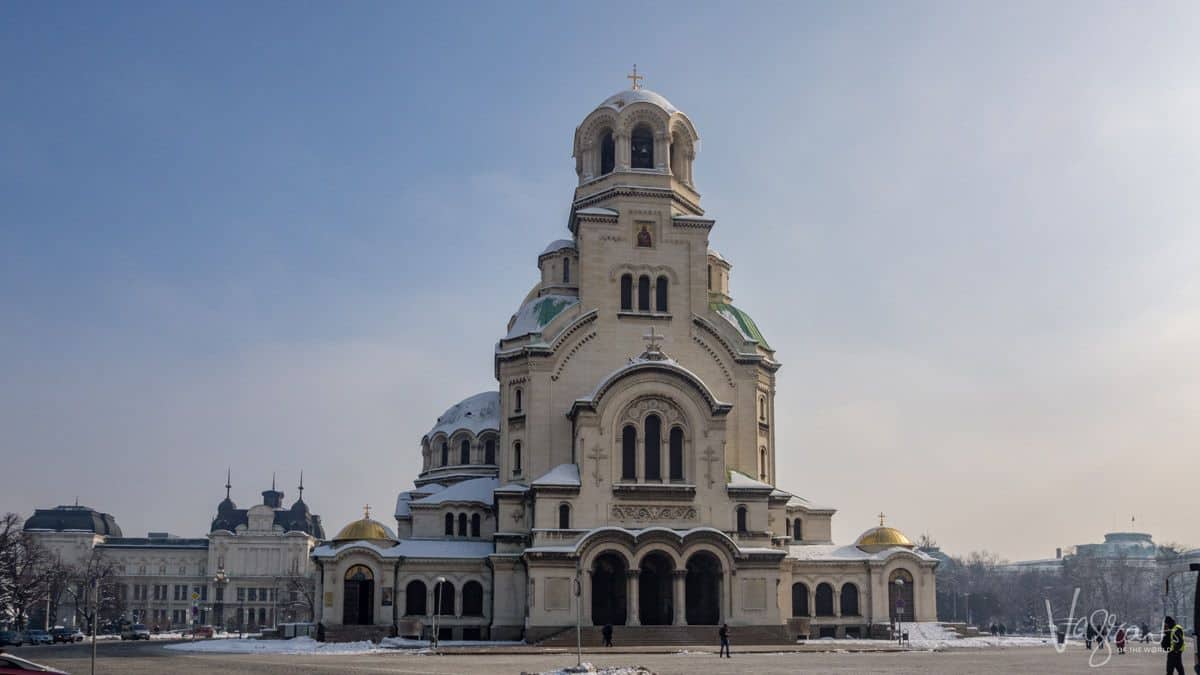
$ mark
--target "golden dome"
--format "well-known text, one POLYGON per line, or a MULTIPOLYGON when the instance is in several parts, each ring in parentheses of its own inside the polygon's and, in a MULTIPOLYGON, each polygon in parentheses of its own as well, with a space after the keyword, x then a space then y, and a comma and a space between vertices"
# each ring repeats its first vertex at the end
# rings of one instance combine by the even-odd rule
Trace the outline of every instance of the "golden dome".
POLYGON ((897 547, 914 548, 915 546, 907 536, 897 529, 884 525, 884 516, 880 513, 880 525, 867 530, 858 538, 855 545, 862 549, 873 548, 880 549, 890 547, 897 547))
POLYGON ((369 518, 369 509, 361 519, 352 522, 341 529, 333 541, 338 542, 361 540, 395 542, 396 538, 384 525, 369 518))

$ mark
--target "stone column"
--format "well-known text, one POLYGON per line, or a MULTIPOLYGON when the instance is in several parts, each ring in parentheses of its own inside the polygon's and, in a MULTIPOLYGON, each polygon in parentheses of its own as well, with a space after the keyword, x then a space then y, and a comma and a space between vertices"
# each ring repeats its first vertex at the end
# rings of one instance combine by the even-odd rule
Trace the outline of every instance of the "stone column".
POLYGON ((627 570, 627 577, 628 582, 627 591, 627 614, 626 625, 633 626, 639 626, 639 580, 640 570, 627 570))
POLYGON ((669 137, 664 131, 657 131, 654 135, 654 168, 658 170, 667 170, 667 166, 669 142, 669 137))
POLYGON ((833 612, 835 617, 840 617, 841 615, 840 592, 835 588, 832 595, 833 607, 833 612))
POLYGON ((673 570, 674 594, 674 619, 673 623, 678 626, 687 625, 685 604, 686 596, 686 586, 685 582, 687 574, 686 570, 673 570))

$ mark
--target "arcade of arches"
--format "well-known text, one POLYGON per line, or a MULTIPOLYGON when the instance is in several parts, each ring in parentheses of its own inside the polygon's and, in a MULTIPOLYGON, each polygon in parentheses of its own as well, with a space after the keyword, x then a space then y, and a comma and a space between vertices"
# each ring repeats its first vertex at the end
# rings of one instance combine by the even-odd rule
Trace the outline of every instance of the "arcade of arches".
POLYGON ((651 551, 642 557, 637 569, 629 569, 624 556, 614 551, 605 551, 596 557, 589 571, 591 579, 591 617, 593 625, 716 625, 722 622, 722 592, 724 585, 722 564, 710 551, 700 550, 689 555, 683 568, 676 569, 672 557, 663 551, 651 551))

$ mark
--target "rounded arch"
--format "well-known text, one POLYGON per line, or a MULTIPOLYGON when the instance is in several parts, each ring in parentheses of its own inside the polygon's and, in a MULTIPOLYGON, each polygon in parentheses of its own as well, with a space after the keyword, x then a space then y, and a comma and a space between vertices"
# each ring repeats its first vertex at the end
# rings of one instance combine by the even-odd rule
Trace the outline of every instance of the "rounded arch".
POLYGON ((457 535, 460 537, 466 537, 468 533, 468 518, 466 513, 459 513, 457 516, 457 535))
POLYGON ((566 530, 571 528, 571 507, 569 503, 563 502, 558 505, 558 529, 566 530))
POLYGON ((858 616, 861 614, 860 605, 860 595, 858 585, 852 582, 845 582, 840 589, 840 614, 843 616, 858 616))
POLYGON ((791 615, 794 617, 806 617, 811 616, 809 605, 809 587, 803 582, 794 582, 791 588, 791 615))
POLYGON ((749 510, 746 504, 738 504, 735 509, 734 513, 735 523, 735 531, 740 534, 745 534, 749 532, 749 510))
POLYGON ((456 599, 455 586, 452 581, 447 580, 435 586, 435 609, 436 613, 442 616, 455 616, 456 599))
POLYGON ((462 588, 462 616, 481 617, 484 615, 484 593, 482 584, 474 580, 470 580, 465 583, 462 588))
POLYGON ((405 614, 411 616, 424 616, 427 612, 427 607, 426 600, 427 588, 424 582, 420 580, 412 580, 405 586, 405 614))
POLYGON ((638 600, 639 620, 642 625, 671 625, 674 619, 674 574, 680 568, 678 555, 675 551, 655 546, 639 553, 638 574, 638 600))
POLYGON ((722 588, 724 581, 723 566, 719 556, 708 550, 699 549, 687 556, 685 566, 686 570, 684 596, 685 608, 685 617, 688 625, 717 625, 721 620, 721 608, 722 588))
POLYGON ((494 465, 497 463, 496 449, 499 443, 499 435, 492 431, 480 434, 480 442, 483 447, 483 464, 494 465))
POLYGON ((916 612, 914 575, 907 567, 900 566, 891 570, 888 575, 888 613, 896 620, 907 622, 915 621, 916 612))
POLYGON ((610 548, 606 548, 599 551, 586 568, 589 572, 591 587, 591 617, 593 625, 625 625, 627 618, 627 573, 630 568, 625 553, 616 551, 610 548))
POLYGON ((352 564, 346 571, 343 578, 346 580, 361 581, 370 581, 374 579, 374 573, 372 569, 366 565, 362 564, 352 564))
POLYGON ((481 535, 481 514, 476 513, 471 516, 471 532, 470 536, 474 538, 479 538, 481 535))
POLYGON ((832 584, 826 582, 822 582, 817 585, 814 597, 815 605, 814 610, 816 616, 834 616, 834 593, 832 584))

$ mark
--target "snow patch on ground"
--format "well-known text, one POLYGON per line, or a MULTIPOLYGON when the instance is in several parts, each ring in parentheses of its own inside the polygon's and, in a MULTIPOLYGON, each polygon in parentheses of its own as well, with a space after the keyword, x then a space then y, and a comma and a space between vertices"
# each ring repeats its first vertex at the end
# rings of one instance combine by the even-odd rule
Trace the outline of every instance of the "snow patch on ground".
MULTIPOLYGON (((458 641, 448 640, 439 641, 439 648, 466 647, 527 647, 526 643, 518 641, 482 641, 462 640, 458 641)), ((380 647, 391 649, 430 649, 430 641, 405 638, 384 638, 380 643, 380 647)))
POLYGON ((295 654, 312 655, 317 654, 334 655, 366 654, 382 651, 377 646, 368 641, 341 643, 321 643, 309 637, 298 637, 286 640, 223 639, 219 640, 203 640, 167 645, 166 649, 189 652, 249 654, 295 654))
MULTIPOLYGON (((975 637, 961 637, 953 630, 941 624, 933 622, 903 623, 903 630, 909 634, 909 642, 904 646, 919 650, 932 650, 966 648, 994 648, 1048 646, 1054 644, 1049 636, 1039 637, 1005 635, 1001 636, 986 635, 975 637)), ((837 649, 844 646, 859 645, 879 646, 888 642, 883 640, 822 638, 817 640, 810 640, 805 644, 827 646, 837 649)))
POLYGON ((589 662, 585 662, 578 666, 573 666, 561 669, 536 673, 522 673, 522 675, 576 675, 580 674, 597 675, 655 675, 652 671, 640 666, 630 666, 597 668, 589 662))

